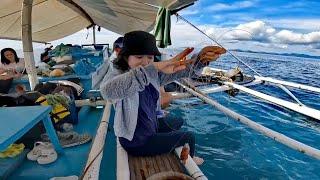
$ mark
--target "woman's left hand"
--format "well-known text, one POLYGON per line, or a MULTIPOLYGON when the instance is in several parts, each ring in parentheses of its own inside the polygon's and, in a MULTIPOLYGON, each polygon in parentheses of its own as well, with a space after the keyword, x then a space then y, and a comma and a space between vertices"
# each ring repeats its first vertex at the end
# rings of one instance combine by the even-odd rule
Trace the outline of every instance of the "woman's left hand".
POLYGON ((226 53, 226 51, 224 48, 217 46, 207 46, 201 50, 197 57, 197 59, 192 59, 186 60, 186 56, 192 52, 194 48, 187 48, 183 51, 171 59, 166 61, 154 62, 154 64, 157 70, 167 74, 171 74, 185 69, 189 63, 190 64, 197 62, 195 61, 200 61, 201 63, 208 64, 209 62, 217 60, 220 56, 222 54, 226 53))
POLYGON ((205 64, 209 63, 209 62, 217 60, 220 56, 221 55, 226 53, 226 50, 224 48, 217 46, 206 46, 208 47, 204 47, 200 52, 197 57, 197 60, 205 64))

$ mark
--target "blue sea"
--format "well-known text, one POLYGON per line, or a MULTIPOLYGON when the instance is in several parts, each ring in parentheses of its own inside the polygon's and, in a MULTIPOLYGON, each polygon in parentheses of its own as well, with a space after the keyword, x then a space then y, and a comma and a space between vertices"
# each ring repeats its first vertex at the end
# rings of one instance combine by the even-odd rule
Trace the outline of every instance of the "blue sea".
MULTIPOLYGON (((175 115, 183 117, 186 121, 184 128, 195 133, 196 137, 196 155, 204 158, 206 162, 200 167, 209 179, 320 179, 320 161, 301 153, 291 149, 259 133, 236 121, 209 105, 203 103, 195 97, 190 99, 178 100, 173 103, 170 108, 170 112, 175 115)), ((241 92, 237 96, 232 97, 223 92, 208 95, 225 106, 245 116, 256 122, 273 130, 318 149, 320 149, 320 121, 319 123, 307 117, 286 109, 273 105, 241 92)), ((288 81, 320 87, 320 60, 276 55, 271 55, 247 53, 236 53, 241 59, 251 66, 262 75, 288 81)), ((303 103, 309 106, 320 110, 320 94, 312 93, 294 89, 290 89, 303 103)), ((239 63, 229 55, 225 55, 215 62, 211 63, 210 67, 225 69, 229 69, 239 65, 246 74, 253 74, 250 70, 239 63)), ((275 86, 259 85, 255 85, 252 89, 290 101, 293 101, 281 89, 275 86)))

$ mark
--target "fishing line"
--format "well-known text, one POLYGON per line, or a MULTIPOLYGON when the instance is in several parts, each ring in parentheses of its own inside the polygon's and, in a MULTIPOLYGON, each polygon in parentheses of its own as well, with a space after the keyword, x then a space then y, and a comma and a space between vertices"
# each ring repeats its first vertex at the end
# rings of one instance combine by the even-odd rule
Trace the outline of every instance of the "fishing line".
MULTIPOLYGON (((218 45, 221 47, 223 47, 217 40, 211 37, 204 32, 200 29, 194 25, 186 19, 181 16, 177 13, 174 14, 183 21, 185 22, 200 32, 207 37, 213 41, 218 45)), ((240 62, 246 66, 251 70, 258 75, 258 76, 263 77, 263 76, 250 66, 242 60, 232 53, 232 52, 225 48, 226 52, 227 52, 233 57, 240 62)), ((299 104, 300 106, 304 106, 305 105, 298 100, 286 87, 280 84, 281 85, 276 85, 280 88, 299 104)))
MULTIPOLYGON (((181 16, 177 13, 175 15, 183 21, 187 23, 197 30, 204 35, 221 47, 225 47, 221 45, 223 44, 221 44, 215 39, 206 34, 206 33, 194 25, 186 19, 181 16)), ((240 62, 246 66, 255 73, 259 76, 263 76, 259 73, 249 65, 235 55, 230 51, 229 50, 225 48, 225 50, 233 57, 240 62)))
POLYGON ((219 36, 217 36, 219 37, 215 40, 218 41, 224 36, 228 33, 234 31, 242 31, 248 33, 250 35, 250 39, 252 39, 253 35, 251 32, 243 29, 231 29, 229 30, 228 30, 224 32, 219 36))
MULTIPOLYGON (((199 57, 197 57, 195 61, 195 63, 191 64, 190 68, 193 69, 189 72, 188 79, 182 79, 182 83, 183 81, 185 85, 186 84, 193 89, 197 89, 198 88, 194 85, 193 85, 191 81, 188 81, 192 79, 192 75, 195 74, 197 74, 197 72, 195 72, 195 70, 197 66, 201 66, 205 67, 209 65, 209 63, 202 63, 199 59, 199 57)), ((216 134, 217 134, 224 131, 227 128, 228 124, 228 123, 227 123, 223 128, 218 130, 219 131, 212 131, 209 133, 216 134)), ((205 81, 205 82, 207 85, 210 84, 210 80, 208 77, 206 82, 206 78, 205 81)), ((227 122, 228 122, 229 118, 225 113, 223 113, 227 119, 227 122)), ((224 92, 220 92, 221 94, 224 92)))

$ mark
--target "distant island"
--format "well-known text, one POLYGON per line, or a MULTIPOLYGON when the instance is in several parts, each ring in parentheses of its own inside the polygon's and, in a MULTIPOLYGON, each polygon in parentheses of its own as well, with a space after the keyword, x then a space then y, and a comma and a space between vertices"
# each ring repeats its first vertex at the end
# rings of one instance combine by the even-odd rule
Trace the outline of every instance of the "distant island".
POLYGON ((293 53, 280 53, 264 52, 260 52, 248 50, 233 49, 230 51, 243 52, 252 53, 263 54, 278 55, 287 56, 291 56, 298 57, 307 58, 320 59, 320 56, 314 56, 305 54, 293 53))

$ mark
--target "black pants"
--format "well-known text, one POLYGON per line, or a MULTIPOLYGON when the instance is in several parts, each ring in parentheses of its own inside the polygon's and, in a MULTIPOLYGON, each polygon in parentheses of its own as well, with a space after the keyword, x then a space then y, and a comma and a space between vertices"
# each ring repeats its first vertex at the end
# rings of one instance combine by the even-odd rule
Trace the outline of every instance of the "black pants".
POLYGON ((12 77, 11 79, 4 80, 0 80, 0 93, 2 93, 7 94, 9 91, 11 87, 13 81, 12 77))
POLYGON ((179 118, 178 119, 168 118, 169 119, 164 118, 164 119, 160 118, 162 119, 159 119, 159 132, 156 134, 150 137, 147 142, 143 145, 138 147, 130 148, 126 148, 126 151, 130 154, 136 156, 151 156, 165 153, 172 152, 177 147, 182 146, 186 143, 188 143, 190 147, 190 156, 192 157, 194 156, 195 146, 195 137, 193 133, 191 132, 186 131, 182 130, 175 130, 173 129, 178 129, 182 126, 183 122, 183 120, 179 118))
POLYGON ((167 115, 167 116, 163 118, 159 118, 158 121, 158 132, 163 132, 161 133, 175 131, 180 129, 184 123, 184 119, 179 117, 176 117, 170 114, 167 115))

